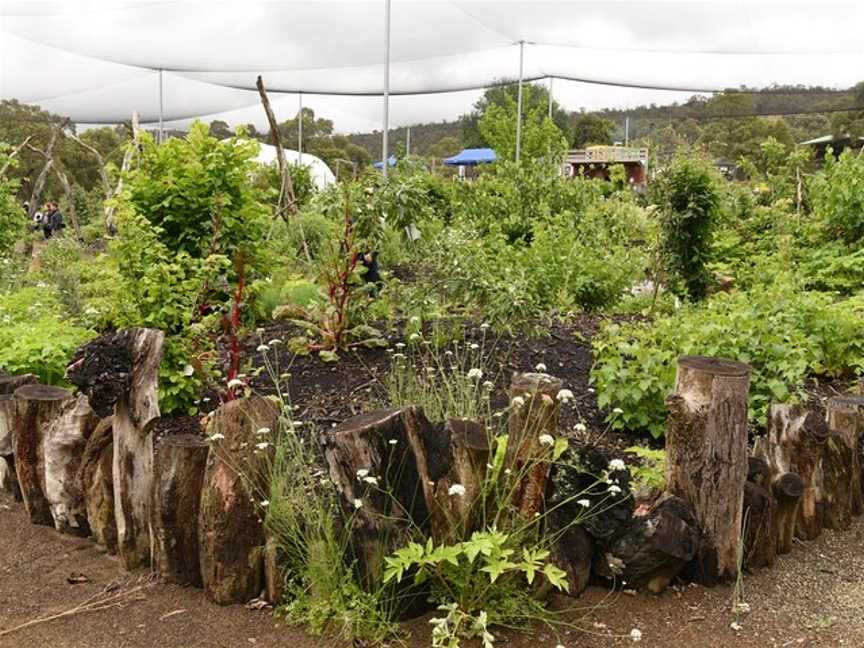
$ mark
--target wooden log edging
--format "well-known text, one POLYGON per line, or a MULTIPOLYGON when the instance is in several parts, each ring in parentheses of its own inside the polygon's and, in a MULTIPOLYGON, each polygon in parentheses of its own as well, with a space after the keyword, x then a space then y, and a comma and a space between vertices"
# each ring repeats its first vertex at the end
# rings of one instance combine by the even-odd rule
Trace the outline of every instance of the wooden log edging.
POLYGON ((16 501, 21 501, 21 495, 16 472, 14 459, 12 431, 13 427, 13 420, 16 408, 16 403, 12 394, 0 394, 0 489, 10 493, 16 501))
POLYGON ((202 488, 209 449, 208 443, 199 436, 182 434, 170 436, 162 440, 155 455, 151 505, 152 561, 153 569, 164 581, 202 587, 198 531, 198 523, 202 488))
POLYGON ((666 439, 668 491, 692 505, 703 536, 699 549, 688 570, 694 581, 707 585, 735 578, 739 571, 739 546, 742 528, 744 492, 748 469, 747 416, 750 367, 740 362, 699 356, 682 356, 678 361, 675 391, 666 400, 669 411, 666 439))
POLYGON ((851 458, 849 492, 851 514, 856 516, 864 513, 864 489, 862 467, 862 443, 864 435, 864 395, 842 395, 833 397, 828 400, 826 408, 826 417, 829 430, 838 437, 851 453, 851 458))
POLYGON ((117 531, 114 504, 113 471, 113 417, 109 416, 100 420, 87 442, 81 460, 76 478, 85 501, 88 524, 94 541, 106 548, 108 552, 113 554, 117 552, 117 531))

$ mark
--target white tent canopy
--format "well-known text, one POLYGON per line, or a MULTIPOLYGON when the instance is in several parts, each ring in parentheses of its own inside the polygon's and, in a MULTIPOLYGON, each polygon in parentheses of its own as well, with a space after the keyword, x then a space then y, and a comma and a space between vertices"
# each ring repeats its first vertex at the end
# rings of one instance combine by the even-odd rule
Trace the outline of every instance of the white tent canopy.
MULTIPOLYGON (((316 156, 289 149, 284 149, 285 156, 289 164, 301 164, 309 168, 312 180, 315 185, 318 189, 323 189, 328 185, 336 182, 335 175, 326 163, 321 159, 316 156)), ((274 145, 261 144, 259 153, 256 159, 257 162, 265 165, 277 162, 277 151, 274 145)))
MULTIPOLYGON (((452 116, 457 98, 462 112, 483 86, 517 75, 520 43, 524 43, 525 79, 556 78, 556 98, 570 109, 592 104, 584 97, 609 96, 604 84, 680 90, 671 97, 744 85, 801 84, 847 87, 860 80, 864 53, 860 32, 864 3, 823 0, 679 0, 557 0, 391 0, 390 93, 424 95, 421 101, 392 104, 392 125, 419 121, 452 116)), ((82 122, 110 122, 125 119, 136 109, 146 122, 158 119, 158 70, 164 70, 164 118, 170 120, 209 115, 256 105, 255 78, 262 73, 269 90, 308 95, 349 95, 345 98, 315 96, 318 112, 342 111, 347 123, 380 122, 380 95, 384 89, 384 0, 185 0, 0 0, 0 97, 33 102, 82 122)), ((657 101, 658 92, 627 92, 628 102, 657 101)), ((295 114, 296 94, 280 103, 295 114)))

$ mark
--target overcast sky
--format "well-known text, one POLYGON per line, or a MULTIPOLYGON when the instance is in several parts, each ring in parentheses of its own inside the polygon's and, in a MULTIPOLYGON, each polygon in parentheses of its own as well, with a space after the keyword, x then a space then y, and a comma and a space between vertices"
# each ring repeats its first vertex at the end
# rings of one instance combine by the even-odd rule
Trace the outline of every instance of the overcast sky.
MULTIPOLYGON (((764 0, 598 2, 391 0, 391 89, 397 93, 455 91, 392 97, 391 126, 452 119, 469 109, 481 87, 495 80, 519 75, 519 41, 524 41, 523 73, 526 78, 555 76, 554 97, 569 110, 684 101, 696 90, 789 83, 846 87, 864 78, 864 47, 861 35, 864 2, 764 0), (562 77, 586 81, 677 88, 678 92, 566 81, 562 77)), ((288 93, 273 102, 280 119, 296 114, 299 90, 304 91, 304 105, 333 120, 341 133, 381 128, 382 99, 378 96, 334 96, 315 93, 332 92, 372 95, 382 92, 384 80, 384 0, 272 2, 264 1, 66 0, 62 2, 0 0, 0 97, 33 102, 84 123, 125 120, 136 109, 145 121, 158 118, 158 68, 163 68, 164 113, 167 120, 200 117, 266 126, 253 85, 260 72, 269 88, 288 93)))

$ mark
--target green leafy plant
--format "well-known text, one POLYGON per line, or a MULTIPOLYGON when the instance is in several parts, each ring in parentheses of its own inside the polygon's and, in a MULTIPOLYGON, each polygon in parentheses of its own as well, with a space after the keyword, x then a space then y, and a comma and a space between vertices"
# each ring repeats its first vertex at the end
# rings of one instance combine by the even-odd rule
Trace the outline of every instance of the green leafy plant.
POLYGON ((832 238, 839 238, 849 244, 859 242, 864 238, 864 159, 852 149, 847 149, 836 160, 831 156, 827 156, 824 171, 815 177, 810 188, 810 196, 814 212, 823 220, 828 236, 832 238))
POLYGON ((651 488, 663 490, 666 483, 666 454, 664 449, 653 449, 643 446, 631 446, 624 451, 641 459, 641 464, 637 466, 630 466, 631 485, 635 491, 641 488, 651 488))

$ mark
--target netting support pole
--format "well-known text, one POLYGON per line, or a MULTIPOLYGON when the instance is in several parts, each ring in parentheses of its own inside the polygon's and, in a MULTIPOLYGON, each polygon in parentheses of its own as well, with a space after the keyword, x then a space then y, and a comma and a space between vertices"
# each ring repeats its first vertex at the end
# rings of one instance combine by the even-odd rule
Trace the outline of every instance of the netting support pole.
POLYGON ((519 73, 518 82, 517 105, 516 136, 515 159, 517 165, 520 161, 521 147, 522 114, 523 96, 524 46, 524 41, 519 41, 519 73))
POLYGON ((162 144, 164 137, 163 122, 164 124, 164 99, 163 76, 163 71, 160 67, 158 71, 158 82, 159 104, 158 131, 157 143, 162 144))
POLYGON ((303 99, 302 92, 298 92, 298 99, 299 106, 298 115, 298 160, 300 164, 302 164, 303 142, 303 99))
POLYGON ((388 144, 389 122, 389 96, 390 74, 390 18, 391 0, 385 0, 385 36, 384 43, 385 67, 383 113, 382 154, 382 167, 383 177, 386 181, 388 177, 388 167, 389 157, 388 144))
POLYGON ((406 158, 410 156, 411 146, 411 128, 407 126, 406 139, 406 158))
POLYGON ((551 121, 553 114, 553 87, 554 77, 549 76, 548 101, 548 117, 551 121))

